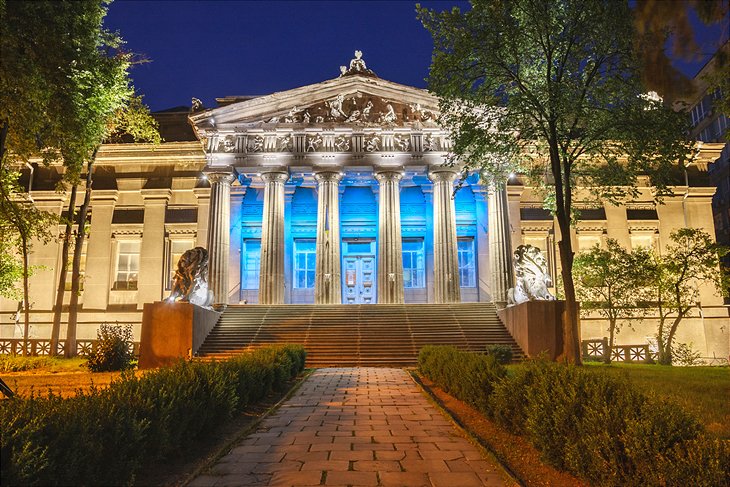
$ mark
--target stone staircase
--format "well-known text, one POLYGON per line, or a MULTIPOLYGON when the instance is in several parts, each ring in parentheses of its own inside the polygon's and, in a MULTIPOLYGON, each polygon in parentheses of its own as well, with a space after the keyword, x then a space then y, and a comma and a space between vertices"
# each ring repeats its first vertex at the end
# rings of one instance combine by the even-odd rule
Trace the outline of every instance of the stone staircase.
POLYGON ((488 344, 503 344, 512 347, 515 360, 524 359, 524 354, 497 316, 495 306, 490 303, 460 303, 454 304, 356 305, 232 305, 228 307, 199 350, 197 355, 203 359, 222 358, 266 345, 288 343, 304 345, 308 353, 307 367, 344 366, 416 366, 418 350, 426 344, 443 344, 454 345, 461 349, 477 352, 483 351, 488 344))

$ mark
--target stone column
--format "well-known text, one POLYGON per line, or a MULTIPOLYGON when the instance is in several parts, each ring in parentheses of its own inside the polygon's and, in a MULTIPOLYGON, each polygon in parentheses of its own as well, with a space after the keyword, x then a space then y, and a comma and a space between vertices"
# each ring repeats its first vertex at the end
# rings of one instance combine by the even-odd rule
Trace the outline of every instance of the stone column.
POLYGON ((429 173, 429 177, 433 183, 433 204, 434 212, 433 216, 434 236, 434 303, 443 303, 460 302, 460 286, 458 266, 458 251, 454 200, 452 196, 453 188, 453 183, 459 173, 453 168, 440 167, 434 169, 429 173))
POLYGON ((86 262, 83 302, 83 309, 106 310, 108 306, 111 283, 110 275, 113 268, 111 246, 112 224, 114 207, 118 198, 118 190, 93 190, 91 205, 93 217, 92 225, 88 240, 88 248, 86 262))
POLYGON ((382 171, 376 173, 375 177, 379 183, 378 277, 378 303, 384 304, 397 303, 404 303, 403 263, 402 252, 402 241, 400 211, 400 191, 399 184, 403 174, 396 171, 382 171))
POLYGON ((234 176, 228 169, 218 172, 210 172, 206 174, 211 186, 210 194, 207 233, 207 249, 209 253, 209 276, 208 280, 209 288, 214 293, 214 303, 224 305, 228 304, 228 275, 230 236, 229 232, 230 226, 230 191, 234 176))
POLYGON ((262 173, 261 177, 265 184, 264 197, 262 230, 259 299, 259 304, 283 304, 284 300, 285 271, 284 266, 284 213, 285 209, 284 192, 284 184, 289 178, 288 172, 281 170, 262 173))
POLYGON ((339 197, 339 183, 341 176, 340 172, 322 171, 314 174, 317 183, 318 194, 317 232, 316 243, 315 298, 315 304, 342 304, 341 276, 339 197))
POLYGON ((488 231, 490 252, 489 256, 491 275, 491 292, 493 302, 501 307, 506 306, 508 291, 514 285, 511 240, 506 184, 501 188, 490 187, 488 201, 488 231))
POLYGON ((171 189, 143 189, 142 194, 144 201, 144 215, 142 241, 141 245, 138 287, 138 309, 142 309, 145 303, 151 303, 162 299, 163 282, 165 231, 165 215, 168 201, 171 195, 171 189))

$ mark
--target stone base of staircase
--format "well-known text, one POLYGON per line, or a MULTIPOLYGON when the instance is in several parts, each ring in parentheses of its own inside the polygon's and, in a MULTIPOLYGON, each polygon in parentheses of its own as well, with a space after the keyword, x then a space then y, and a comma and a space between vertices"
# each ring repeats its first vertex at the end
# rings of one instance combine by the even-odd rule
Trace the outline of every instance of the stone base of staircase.
POLYGON ((427 344, 452 345, 467 351, 482 352, 489 344, 503 344, 511 347, 516 360, 524 359, 524 354, 498 317, 494 305, 490 303, 457 303, 451 304, 359 305, 234 305, 227 308, 198 351, 198 356, 204 359, 223 358, 267 345, 290 343, 303 345, 307 351, 307 367, 340 366, 391 366, 404 367, 416 365, 419 348, 427 344))

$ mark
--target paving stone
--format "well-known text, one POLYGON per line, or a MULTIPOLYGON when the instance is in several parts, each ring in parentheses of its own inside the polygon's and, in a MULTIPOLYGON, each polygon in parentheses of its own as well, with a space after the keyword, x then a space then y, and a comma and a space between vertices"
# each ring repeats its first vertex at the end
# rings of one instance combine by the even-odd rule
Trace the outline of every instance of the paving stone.
POLYGON ((503 486, 500 468, 490 460, 485 459, 477 448, 459 435, 455 428, 428 401, 404 370, 396 369, 374 368, 334 368, 316 370, 292 398, 262 423, 258 430, 241 441, 210 470, 211 475, 201 475, 189 485, 196 487, 218 487, 224 485, 242 485, 313 486, 323 484, 330 486, 368 486, 395 487, 428 486, 467 487, 471 485, 503 486))

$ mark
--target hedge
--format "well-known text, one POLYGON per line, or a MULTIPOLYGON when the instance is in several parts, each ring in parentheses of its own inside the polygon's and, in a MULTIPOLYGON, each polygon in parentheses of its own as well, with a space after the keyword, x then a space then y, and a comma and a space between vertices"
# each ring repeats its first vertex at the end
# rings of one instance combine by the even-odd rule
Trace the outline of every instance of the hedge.
POLYGON ((419 371, 459 399, 471 405, 513 433, 526 436, 541 454, 545 462, 587 480, 593 485, 722 486, 730 485, 730 449, 728 442, 707 436, 696 419, 677 406, 640 391, 622 378, 593 373, 578 367, 539 360, 529 361, 507 372, 505 367, 495 361, 451 347, 427 346, 419 354, 419 371), (477 364, 482 364, 482 369, 477 371, 477 364))
POLYGON ((219 362, 193 362, 179 361, 175 365, 147 373, 138 378, 130 371, 105 389, 93 388, 74 397, 64 399, 49 392, 47 397, 33 396, 0 402, 0 478, 2 485, 130 485, 143 464, 168 458, 179 451, 192 440, 231 418, 233 414, 262 399, 273 390, 280 389, 304 368, 305 352, 301 346, 286 345, 266 348, 219 362))

